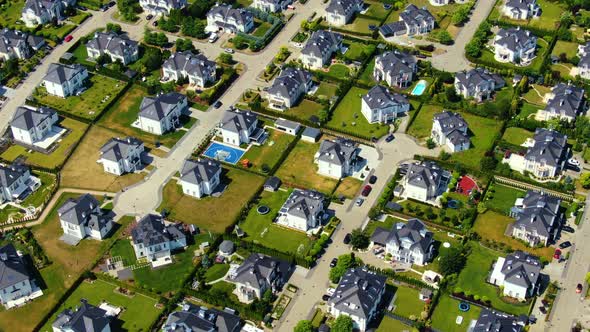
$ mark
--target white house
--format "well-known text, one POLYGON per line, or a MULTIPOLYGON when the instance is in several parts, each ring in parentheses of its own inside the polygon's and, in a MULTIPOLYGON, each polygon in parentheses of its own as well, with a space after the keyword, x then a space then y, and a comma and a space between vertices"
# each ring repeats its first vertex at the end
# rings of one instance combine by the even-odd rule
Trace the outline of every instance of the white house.
POLYGON ((199 332, 203 331, 228 332, 237 332, 242 331, 243 322, 234 309, 225 308, 221 311, 214 308, 209 308, 202 306, 195 305, 189 302, 184 302, 181 304, 182 310, 175 310, 169 314, 165 322, 162 327, 162 332, 199 332))
POLYGON ((138 119, 138 127, 144 131, 157 135, 161 135, 167 132, 175 130, 180 124, 180 118, 183 113, 187 111, 188 107, 188 101, 186 96, 175 92, 163 94, 154 97, 144 97, 141 103, 138 119))
POLYGON ((21 12, 21 19, 27 27, 32 28, 49 23, 53 21, 60 21, 66 18, 63 13, 66 8, 75 4, 76 0, 67 0, 63 1, 59 0, 26 0, 23 8, 21 12))
POLYGON ((337 179, 352 175, 355 169, 360 150, 358 144, 350 139, 338 138, 334 140, 326 140, 322 141, 318 150, 314 156, 314 161, 318 166, 318 174, 337 179))
POLYGON ((411 219, 406 223, 396 223, 391 229, 377 228, 371 237, 371 245, 384 247, 386 253, 391 255, 394 261, 399 262, 404 262, 423 266, 433 258, 434 248, 434 244, 433 233, 427 230, 423 222, 417 219, 411 219))
POLYGON ((153 15, 162 15, 164 16, 169 14, 171 10, 178 10, 183 8, 188 5, 186 0, 139 0, 139 3, 143 10, 143 11, 153 15))
POLYGON ((284 203, 279 211, 277 218, 277 223, 283 226, 306 232, 311 229, 314 229, 321 225, 325 210, 325 203, 324 205, 325 196, 318 192, 311 190, 306 190, 294 189, 293 191, 284 203))
POLYGON ((410 86, 414 77, 418 69, 416 60, 414 56, 408 53, 395 50, 393 51, 387 51, 379 55, 375 59, 375 65, 373 73, 373 77, 377 82, 384 81, 391 87, 404 88, 410 86))
POLYGON ((581 77, 585 79, 590 79, 590 42, 582 45, 578 45, 578 50, 577 54, 580 59, 576 68, 577 74, 581 77))
POLYGON ((286 67, 273 82, 267 91, 267 98, 269 101, 269 106, 274 109, 281 110, 293 107, 309 90, 313 86, 312 75, 309 71, 296 68, 286 67))
POLYGON ((179 184, 182 188, 184 194, 197 198, 200 198, 206 195, 211 195, 220 183, 221 166, 220 166, 219 162, 209 159, 200 159, 196 160, 186 160, 180 172, 180 177, 179 184))
POLYGON ((548 121, 552 119, 558 119, 570 122, 574 121, 580 112, 581 112, 586 108, 585 95, 584 89, 569 83, 559 83, 552 88, 551 92, 546 95, 547 104, 544 110, 537 113, 536 119, 539 120, 548 121))
POLYGON ((229 144, 236 146, 253 142, 260 142, 264 140, 264 130, 261 128, 257 128, 258 123, 258 119, 256 114, 249 111, 233 110, 229 110, 225 112, 224 117, 218 127, 218 133, 222 138, 223 142, 229 144))
POLYGON ((139 52, 138 42, 131 40, 123 35, 119 35, 113 32, 96 32, 93 38, 86 43, 87 54, 89 58, 95 60, 103 55, 107 55, 111 60, 113 62, 120 61, 123 65, 127 65, 138 60, 139 52))
POLYGON ((292 0, 254 0, 252 4, 251 3, 251 7, 258 9, 262 11, 273 13, 276 13, 286 9, 289 4, 292 3, 292 0))
POLYGON ((400 182, 400 187, 395 189, 399 196, 416 200, 430 204, 437 205, 439 197, 446 192, 451 173, 441 168, 434 162, 418 162, 410 164, 405 175, 400 182))
POLYGON ((38 189, 41 185, 40 179, 31 175, 29 167, 19 164, 14 163, 11 165, 0 165, 0 204, 7 202, 19 201, 27 197, 31 193, 38 189))
POLYGON ((331 0, 326 9, 326 20, 328 24, 335 26, 342 26, 350 23, 352 19, 356 13, 362 11, 364 4, 362 0, 331 0))
POLYGON ((533 296, 539 295, 541 263, 537 257, 521 251, 516 251, 505 258, 499 257, 493 267, 489 282, 503 288, 502 292, 506 296, 512 297, 522 301, 533 296))
POLYGON ((502 14, 512 19, 519 20, 525 20, 538 17, 541 13, 541 9, 536 0, 507 0, 501 8, 502 14))
POLYGON ((419 8, 413 4, 409 4, 399 15, 399 21, 387 24, 380 27, 379 31, 382 36, 386 38, 404 35, 410 36, 427 34, 435 28, 436 20, 432 14, 425 8, 419 8))
POLYGON ((51 63, 43 80, 43 84, 45 87, 48 94, 64 98, 74 95, 80 91, 85 85, 88 75, 88 71, 84 66, 77 64, 70 65, 51 63))
POLYGON ((460 114, 447 111, 443 111, 443 112, 435 114, 433 118, 433 125, 431 133, 431 138, 434 140, 436 144, 443 146, 447 146, 451 152, 457 152, 469 149, 470 145, 470 141, 468 133, 468 124, 460 114))
POLYGON ((112 312, 107 311, 99 307, 89 304, 86 299, 80 299, 80 305, 73 310, 69 308, 59 313, 52 325, 53 332, 86 332, 90 331, 95 332, 111 332, 111 327, 110 325, 115 318, 112 312))
POLYGON ((154 267, 169 263, 171 263, 172 251, 183 248, 187 246, 187 240, 183 225, 165 222, 161 216, 149 214, 139 220, 131 231, 132 245, 137 259, 147 259, 154 267))
POLYGON ((410 109, 410 104, 405 96, 397 93, 392 93, 386 88, 380 85, 377 85, 372 88, 366 94, 362 96, 361 108, 361 112, 365 117, 369 123, 388 123, 407 113, 410 109))
POLYGON ((93 196, 89 194, 85 194, 77 198, 69 198, 62 206, 58 208, 58 214, 61 226, 67 239, 63 239, 68 243, 76 243, 88 236, 89 237, 97 240, 101 240, 105 238, 113 227, 113 217, 112 213, 105 212, 100 207, 99 201, 93 196))
POLYGON ((472 98, 477 102, 481 102, 488 99, 493 95, 494 91, 498 90, 505 86, 505 82, 501 75, 490 73, 487 69, 481 68, 477 68, 467 71, 456 72, 454 84, 456 93, 467 99, 472 98))
POLYGON ((39 50, 45 43, 44 39, 40 37, 16 30, 12 30, 5 28, 0 31, 0 56, 6 60, 15 59, 23 60, 31 57, 35 51, 39 50))
POLYGON ((561 171, 565 169, 565 163, 569 154, 569 149, 567 141, 567 136, 551 129, 538 128, 535 133, 531 145, 528 149, 524 157, 524 170, 529 172, 539 178, 552 178, 558 175, 561 171))
POLYGON ((207 16, 207 22, 206 31, 213 32, 222 31, 230 33, 249 33, 254 27, 254 15, 248 10, 240 8, 234 8, 230 5, 223 5, 217 4, 208 11, 207 16))
POLYGON ((265 292, 269 290, 274 294, 278 293, 287 282, 294 269, 293 265, 281 260, 265 255, 257 253, 253 253, 236 269, 230 271, 227 281, 236 285, 234 292, 240 302, 250 303, 255 299, 261 299, 265 292))
POLYGON ((44 140, 50 134, 61 130, 61 128, 56 125, 59 119, 58 113, 53 109, 46 107, 40 107, 36 109, 33 109, 25 107, 18 107, 10 124, 13 139, 18 142, 28 145, 34 145, 39 142, 44 140))
POLYGON ((527 65, 536 57, 535 52, 537 44, 537 37, 527 30, 519 28, 514 28, 500 29, 494 38, 493 44, 495 60, 502 62, 509 62, 518 65, 527 65))
POLYGON ((112 138, 103 145, 100 150, 100 157, 96 162, 102 164, 105 172, 119 176, 126 173, 132 173, 140 169, 142 164, 142 159, 145 149, 144 143, 140 140, 130 136, 123 139, 117 138, 112 138))
POLYGON ((529 190, 524 198, 517 198, 514 207, 510 210, 510 215, 516 219, 512 227, 512 236, 525 242, 532 246, 537 246, 539 245, 546 246, 556 238, 558 232, 562 222, 562 215, 560 211, 561 199, 548 195, 543 192, 537 192, 529 190))
POLYGON ((203 54, 194 54, 188 50, 183 52, 177 52, 170 56, 164 63, 162 67, 163 76, 162 81, 177 81, 183 79, 188 79, 190 85, 202 88, 216 81, 216 63, 207 59, 203 54))
POLYGON ((36 286, 32 269, 17 251, 11 243, 0 247, 0 272, 0 303, 8 309, 18 305, 21 305, 43 294, 41 290, 36 286))
POLYGON ((342 42, 343 38, 340 34, 324 30, 318 30, 313 32, 300 54, 299 59, 302 63, 304 67, 314 69, 320 69, 325 65, 329 65, 332 55, 340 51, 342 47, 342 42))

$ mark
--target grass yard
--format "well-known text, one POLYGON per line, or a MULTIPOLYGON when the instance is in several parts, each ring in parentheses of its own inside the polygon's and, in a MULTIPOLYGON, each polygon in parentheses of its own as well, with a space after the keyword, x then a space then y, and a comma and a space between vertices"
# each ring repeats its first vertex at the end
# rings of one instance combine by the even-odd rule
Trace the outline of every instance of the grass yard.
POLYGON ((270 23, 266 22, 260 22, 252 33, 253 36, 258 37, 263 37, 272 26, 270 23))
POLYGON ((338 186, 335 192, 336 196, 342 195, 347 198, 351 199, 355 197, 359 191, 363 183, 363 181, 349 176, 343 179, 338 186))
POLYGON ((577 43, 558 40, 555 45, 551 54, 556 56, 560 56, 563 53, 567 54, 566 55, 568 60, 570 60, 575 56, 577 56, 578 47, 577 43))
POLYGON ((527 138, 533 138, 534 133, 522 128, 516 127, 508 127, 505 131, 502 137, 502 140, 508 143, 519 146, 525 142, 527 138))
POLYGON ((402 286, 393 286, 396 288, 395 292, 395 296, 394 305, 396 306, 393 312, 398 315, 409 318, 414 317, 419 318, 421 313, 424 308, 424 302, 419 298, 420 290, 414 288, 402 286))
POLYGON ((364 230, 369 236, 372 236, 376 228, 380 227, 381 228, 387 229, 391 229, 395 223, 400 222, 404 222, 404 221, 391 216, 387 216, 387 218, 383 221, 372 220, 368 222, 364 230))
POLYGON ((46 33, 49 33, 54 36, 60 39, 64 38, 77 27, 76 25, 72 24, 61 24, 60 26, 48 25, 44 26, 42 30, 46 33))
POLYGON ((488 189, 485 199, 485 203, 488 208, 504 214, 509 215, 510 210, 513 206, 517 198, 525 197, 526 191, 506 186, 498 183, 493 183, 493 194, 492 192, 492 188, 488 189))
POLYGON ((362 34, 370 35, 373 32, 369 28, 370 25, 377 27, 380 25, 380 20, 363 17, 359 17, 357 16, 352 23, 344 25, 340 28, 362 34))
POLYGON ((88 18, 92 16, 90 13, 81 11, 77 11, 76 14, 76 15, 68 17, 68 20, 74 23, 74 24, 79 25, 83 22, 88 18))
MULTIPOLYGON (((4 27, 10 25, 16 24, 17 21, 20 21, 22 14, 22 10, 24 6, 25 0, 18 0, 16 1, 8 1, 3 3, 1 7, 0 14, 0 24, 4 27)), ((25 26, 23 22, 23 28, 25 26)))
POLYGON ((354 42, 347 45, 348 49, 344 55, 345 58, 354 61, 360 61, 365 58, 372 54, 375 49, 375 45, 371 44, 366 45, 361 43, 354 42))
POLYGON ((338 89, 338 85, 334 84, 323 81, 321 82, 320 82, 319 86, 315 94, 318 98, 326 99, 330 99, 336 95, 338 89))
POLYGON ((121 176, 116 176, 104 171, 102 165, 96 162, 100 155, 99 150, 109 139, 120 136, 114 132, 99 126, 93 126, 63 168, 61 175, 61 185, 66 187, 90 189, 104 191, 117 192, 130 185, 140 181, 144 178, 145 174, 137 173, 125 174, 121 176))
POLYGON ((391 9, 388 10, 384 8, 383 3, 379 2, 372 2, 368 1, 364 3, 366 4, 364 5, 369 5, 369 7, 365 13, 364 14, 364 15, 372 17, 378 20, 381 20, 387 17, 391 9))
POLYGON ((262 166, 267 165, 271 170, 277 164, 289 145, 296 137, 278 130, 267 128, 269 136, 262 146, 256 146, 252 145, 244 155, 241 160, 249 160, 252 165, 252 169, 256 171, 262 172, 262 166))
POLYGON ((225 275, 228 271, 230 266, 229 264, 215 264, 209 268, 205 273, 205 282, 211 282, 221 278, 225 276, 225 275))
POLYGON ((303 120, 309 120, 312 116, 318 118, 319 112, 323 109, 322 105, 316 102, 312 101, 308 99, 302 99, 300 103, 294 107, 287 110, 285 112, 303 120))
POLYGON ((525 100, 530 103, 537 105, 545 105, 545 102, 543 100, 545 94, 551 91, 551 88, 549 87, 544 86, 536 84, 532 84, 529 88, 529 91, 528 91, 521 97, 525 100))
POLYGON ((86 46, 84 43, 80 43, 73 51, 72 53, 75 59, 74 61, 81 64, 86 65, 94 66, 95 62, 86 60, 88 59, 88 55, 86 46))
POLYGON ((327 194, 331 193, 338 183, 335 179, 322 176, 317 173, 317 167, 314 163, 314 154, 319 150, 320 143, 309 143, 300 140, 292 150, 275 175, 278 177, 287 185, 300 188, 314 189, 327 194))
POLYGON ((461 312, 458 307, 460 302, 445 295, 441 296, 437 305, 436 306, 431 319, 433 327, 440 331, 451 332, 466 332, 471 323, 472 320, 477 320, 481 311, 479 307, 472 305, 471 304, 469 312, 461 312), (459 315, 463 317, 462 323, 460 325, 456 324, 456 319, 459 315))
POLYGON ((332 64, 329 68, 328 72, 325 74, 336 79, 342 80, 347 79, 350 77, 350 71, 349 67, 343 64, 338 63, 332 64))
POLYGON ((45 154, 33 151, 29 152, 29 150, 22 146, 14 144, 7 149, 0 157, 8 161, 12 161, 21 156, 25 158, 27 164, 37 166, 53 169, 62 165, 69 154, 72 153, 72 146, 79 141, 87 129, 88 125, 84 123, 68 118, 60 118, 59 126, 69 129, 71 131, 64 137, 62 137, 56 149, 49 154, 45 154))
POLYGON ((390 126, 379 124, 369 124, 361 112, 361 96, 365 94, 369 90, 357 87, 352 87, 337 106, 332 115, 331 120, 326 124, 331 128, 363 137, 367 138, 376 137, 378 138, 387 134, 390 126))
POLYGON ((376 331, 379 332, 389 332, 393 331, 400 332, 417 332, 418 330, 405 324, 398 320, 391 318, 388 316, 384 316, 378 327, 376 331))
MULTIPOLYGON (((561 14, 566 11, 565 5, 556 2, 545 0, 537 0, 537 4, 541 7, 542 16, 528 20, 517 20, 511 19, 506 16, 502 16, 501 20, 515 25, 519 25, 525 27, 529 26, 550 31, 554 31, 557 28, 561 14)), ((500 9, 504 2, 498 1, 495 7, 489 17, 491 19, 495 19, 500 18, 501 14, 500 9)))
POLYGON ((228 226, 232 225, 242 208, 247 204, 249 200, 263 183, 265 178, 257 175, 231 168, 233 169, 222 169, 221 183, 228 186, 220 197, 206 197, 198 199, 183 194, 181 186, 177 184, 175 180, 169 181, 163 189, 163 196, 158 211, 165 209, 170 213, 170 218, 198 226, 216 233, 223 233, 228 226))
POLYGON ((526 119, 530 117, 533 117, 536 112, 542 107, 525 102, 524 102, 517 117, 520 119, 526 119))
POLYGON ((358 81, 363 84, 371 84, 375 82, 373 75, 375 64, 375 58, 372 58, 367 64, 365 68, 358 78, 358 81))

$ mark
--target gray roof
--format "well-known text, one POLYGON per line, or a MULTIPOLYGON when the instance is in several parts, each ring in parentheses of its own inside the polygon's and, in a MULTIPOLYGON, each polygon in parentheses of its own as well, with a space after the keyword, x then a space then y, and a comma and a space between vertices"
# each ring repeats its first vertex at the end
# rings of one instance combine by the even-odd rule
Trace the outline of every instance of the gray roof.
POLYGON ((246 25, 248 21, 252 21, 254 17, 252 12, 242 8, 234 8, 230 5, 217 5, 212 7, 207 14, 207 16, 213 16, 222 15, 224 23, 231 18, 237 22, 242 25, 246 25))
MULTIPOLYGON (((411 219, 406 223, 396 223, 388 232, 387 237, 382 244, 394 244, 402 250, 413 252, 419 252, 424 254, 430 251, 434 242, 433 237, 433 233, 427 230, 423 222, 417 219, 411 219)), ((379 232, 375 231, 379 241, 384 235, 381 229, 379 232)))
POLYGON ((37 126, 48 118, 50 118, 58 112, 53 109, 46 107, 40 107, 36 109, 32 109, 25 107, 19 106, 16 111, 10 124, 12 128, 13 127, 18 128, 24 130, 29 130, 37 126))
POLYGON ((163 218, 160 216, 152 214, 148 214, 138 221, 134 228, 132 229, 131 234, 132 240, 134 244, 142 243, 146 247, 172 241, 176 241, 180 239, 187 238, 181 224, 173 224, 165 225, 163 218))
POLYGON ((306 84, 311 80, 312 76, 308 71, 296 68, 288 67, 283 70, 280 74, 273 82, 273 84, 269 87, 268 92, 271 95, 278 95, 284 98, 291 98, 295 96, 300 90, 300 86, 306 84))
POLYGON ((551 129, 539 128, 535 131, 534 140, 534 145, 528 148, 524 158, 531 161, 533 160, 546 163, 547 165, 556 166, 560 165, 562 161, 566 158, 567 144, 567 136, 551 129))
POLYGON ((399 33, 405 33, 407 28, 403 21, 397 21, 395 22, 394 22, 382 25, 379 29, 380 32, 385 38, 393 36, 399 33))
POLYGON ((376 85, 369 90, 362 98, 369 107, 371 109, 380 109, 392 106, 400 106, 409 105, 407 98, 403 95, 396 93, 391 93, 389 89, 381 85, 376 85))
POLYGON ((523 331, 523 327, 524 323, 517 318, 513 316, 500 312, 493 310, 486 309, 484 308, 481 312, 477 320, 475 325, 471 331, 474 332, 519 332, 523 331))
POLYGON ((434 16, 425 8, 427 7, 419 8, 412 4, 410 4, 399 14, 400 18, 404 23, 408 25, 421 26, 433 24, 435 20, 434 16))
POLYGON ((529 190, 523 200, 523 205, 520 207, 515 207, 516 215, 516 222, 514 223, 514 227, 524 229, 529 232, 536 231, 539 235, 550 236, 553 230, 556 226, 559 219, 559 211, 561 200, 555 197, 546 194, 542 192, 538 192, 529 190))
POLYGON ((270 176, 265 182, 264 187, 268 187, 274 189, 272 190, 277 190, 280 186, 281 185, 281 181, 278 177, 274 176, 270 176))
POLYGON ((139 116, 159 121, 166 117, 169 113, 173 111, 174 107, 183 100, 187 100, 186 96, 176 92, 172 92, 152 97, 144 97, 141 103, 140 108, 139 116))
POLYGON ((82 299, 79 307, 74 310, 68 309, 65 310, 60 313, 54 322, 52 326, 64 330, 76 332, 98 332, 103 331, 104 328, 110 324, 112 317, 107 315, 106 311, 88 303, 85 299, 82 299))
POLYGON ((536 0, 507 0, 506 2, 506 6, 511 8, 515 8, 521 10, 527 10, 531 5, 535 5, 536 4, 536 0))
POLYGON ((249 111, 233 110, 229 110, 225 112, 224 117, 221 123, 222 130, 227 130, 231 132, 238 133, 242 130, 246 130, 252 126, 253 124, 257 123, 257 115, 254 113, 249 111))
POLYGON ((584 100, 584 89, 571 84, 559 83, 551 89, 554 96, 547 102, 546 111, 552 113, 562 114, 570 117, 575 118, 580 110, 584 100))
POLYGON ((223 240, 219 246, 219 251, 226 254, 231 254, 233 253, 235 249, 235 245, 233 241, 229 240, 223 240))
POLYGON ((307 220, 314 218, 324 209, 324 204, 325 196, 317 191, 311 190, 306 190, 294 189, 288 198, 282 206, 280 210, 282 213, 286 213, 304 218, 307 220))
POLYGON ((242 323, 240 317, 232 313, 225 311, 220 311, 216 309, 196 306, 191 304, 185 303, 181 311, 173 311, 168 317, 162 329, 165 332, 207 332, 211 331, 222 332, 237 332, 241 330, 242 323))
POLYGON ((413 73, 417 62, 414 56, 406 52, 401 52, 397 50, 392 51, 387 51, 377 56, 375 60, 376 65, 380 64, 384 71, 391 74, 393 77, 400 76, 404 74, 413 73))
POLYGON ((334 140, 325 140, 321 142, 318 153, 319 153, 318 160, 329 163, 339 165, 350 164, 358 153, 358 143, 348 139, 342 138, 338 138, 334 140))
POLYGON ((309 56, 313 56, 323 58, 323 56, 333 51, 333 47, 341 43, 343 39, 342 35, 330 31, 322 30, 316 30, 311 36, 307 42, 301 53, 309 56))
POLYGON ((275 126, 278 126, 289 129, 294 130, 298 129, 301 126, 300 123, 294 121, 288 120, 281 118, 277 118, 275 121, 275 126))
POLYGON ((273 257, 258 253, 252 253, 235 271, 230 277, 231 281, 242 284, 248 284, 251 288, 261 289, 264 284, 268 288, 274 284, 275 277, 285 281, 289 277, 292 267, 290 263, 277 259, 273 257))
POLYGON ((119 35, 113 32, 96 32, 94 38, 89 41, 86 45, 86 47, 98 50, 102 52, 108 51, 112 54, 119 56, 125 56, 133 54, 138 51, 138 42, 129 39, 123 35, 119 35))
POLYGON ((302 133, 302 137, 310 137, 316 139, 321 135, 321 131, 317 128, 307 126, 302 133))
POLYGON ((345 273, 341 279, 334 293, 328 301, 328 305, 332 305, 340 311, 358 317, 367 319, 371 317, 371 310, 380 298, 385 289, 385 285, 386 277, 369 271, 365 268, 349 268, 345 273))
POLYGON ((0 247, 0 290, 32 278, 29 270, 24 261, 17 253, 15 247, 11 244, 7 244, 7 245, 0 247))
POLYGON ((441 181, 444 170, 439 167, 435 162, 423 162, 421 163, 414 163, 409 166, 406 176, 408 179, 408 183, 414 186, 424 188, 428 188, 432 190, 436 190, 441 181))
POLYGON ((8 166, 0 165, 0 188, 5 188, 9 187, 16 181, 22 177, 25 173, 31 171, 27 166, 15 163, 8 166))
POLYGON ((590 52, 587 52, 586 55, 580 57, 580 59, 578 63, 578 67, 590 67, 590 52))
POLYGON ((50 64, 47 72, 43 80, 51 82, 57 84, 62 84, 70 80, 77 75, 82 72, 88 71, 87 69, 81 65, 77 64, 73 64, 69 65, 52 63, 50 64))
POLYGON ((180 180, 193 184, 199 185, 204 182, 208 182, 216 176, 221 170, 220 163, 214 160, 208 159, 200 159, 196 160, 186 160, 180 172, 180 180))
POLYGON ((530 31, 519 28, 503 28, 498 31, 497 35, 499 38, 494 43, 501 45, 510 50, 514 52, 525 47, 525 46, 531 39, 536 38, 530 31))
POLYGON ((112 214, 108 213, 103 213, 101 209, 95 211, 97 207, 99 207, 99 201, 93 196, 89 194, 85 194, 77 198, 69 198, 58 210, 59 219, 70 224, 86 226, 94 230, 98 231, 104 228, 104 226, 110 222, 112 218, 112 214))
POLYGON ((12 30, 5 28, 0 31, 0 53, 9 53, 12 49, 24 44, 28 50, 35 49, 40 44, 44 43, 44 39, 40 37, 16 30, 12 30))
POLYGON ((334 14, 347 16, 358 9, 362 3, 362 1, 356 0, 331 0, 329 4, 326 9, 326 12, 330 14, 334 14))
POLYGON ((388 237, 389 237, 391 230, 385 228, 379 227, 377 227, 372 234, 370 239, 373 243, 381 245, 386 245, 388 237))
POLYGON ((532 287, 538 283, 541 269, 541 263, 538 257, 529 254, 522 251, 515 251, 515 252, 506 256, 504 263, 501 269, 501 273, 505 276, 505 282, 507 282, 527 288, 532 287))
POLYGON ((433 118, 435 122, 438 121, 442 130, 442 132, 448 140, 449 140, 455 145, 461 144, 465 143, 469 141, 469 137, 467 136, 468 124, 464 119, 459 113, 455 113, 448 111, 443 111, 443 112, 435 114, 433 118))
POLYGON ((207 57, 202 54, 194 54, 189 51, 184 51, 182 52, 177 52, 171 55, 164 63, 161 67, 176 71, 186 71, 188 75, 203 78, 209 77, 215 74, 216 68, 216 64, 214 61, 210 61, 207 57))
POLYGON ((51 8, 57 3, 59 3, 59 0, 26 0, 25 4, 22 11, 32 10, 37 16, 41 16, 51 8))
POLYGON ((505 83, 502 76, 494 73, 490 73, 487 69, 481 68, 477 68, 467 71, 461 71, 456 73, 455 77, 459 83, 467 89, 474 88, 481 85, 486 85, 494 81, 496 88, 502 87, 505 83))
POLYGON ((101 158, 112 161, 117 162, 128 157, 129 152, 132 148, 136 148, 142 145, 143 143, 142 141, 134 137, 129 136, 123 139, 117 138, 112 138, 103 145, 100 150, 101 154, 101 158))

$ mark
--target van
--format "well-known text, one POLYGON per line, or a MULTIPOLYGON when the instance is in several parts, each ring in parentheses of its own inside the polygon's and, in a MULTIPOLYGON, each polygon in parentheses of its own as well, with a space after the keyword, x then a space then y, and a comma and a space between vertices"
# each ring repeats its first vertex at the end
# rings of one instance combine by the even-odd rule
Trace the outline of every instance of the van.
POLYGON ((209 43, 214 43, 218 38, 217 34, 213 32, 213 33, 210 34, 209 39, 208 38, 209 43))

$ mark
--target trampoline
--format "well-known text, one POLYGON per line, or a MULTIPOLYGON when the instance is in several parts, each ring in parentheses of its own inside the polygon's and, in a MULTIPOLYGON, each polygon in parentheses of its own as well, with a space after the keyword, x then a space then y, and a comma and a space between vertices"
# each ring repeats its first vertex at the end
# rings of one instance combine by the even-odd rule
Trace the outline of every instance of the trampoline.
POLYGON ((203 154, 203 155, 212 159, 232 164, 236 164, 244 154, 246 151, 236 147, 232 147, 218 142, 212 142, 203 154))
POLYGON ((270 212, 270 208, 268 206, 262 205, 257 208, 257 211, 260 215, 264 215, 270 212))
POLYGON ((463 312, 466 312, 470 310, 470 306, 469 304, 465 302, 461 302, 459 305, 459 310, 463 312))

